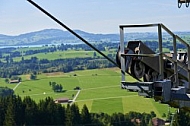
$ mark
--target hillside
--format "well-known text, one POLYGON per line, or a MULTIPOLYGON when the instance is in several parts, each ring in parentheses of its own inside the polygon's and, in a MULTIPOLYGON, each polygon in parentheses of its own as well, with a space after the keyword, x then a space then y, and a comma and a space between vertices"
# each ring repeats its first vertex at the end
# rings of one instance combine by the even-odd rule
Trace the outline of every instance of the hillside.
MULTIPOLYGON (((143 112, 149 113, 153 110, 160 119, 164 113, 167 114, 168 110, 168 105, 164 104, 160 104, 159 102, 156 102, 152 99, 139 96, 137 92, 130 92, 124 89, 120 89, 120 70, 116 68, 111 68, 109 69, 99 69, 89 70, 75 71, 67 73, 58 72, 52 73, 41 74, 37 75, 38 80, 30 80, 28 75, 21 75, 22 81, 20 85, 14 84, 9 84, 5 83, 4 79, 0 79, 0 86, 6 86, 10 88, 14 89, 15 93, 16 94, 23 98, 29 96, 37 102, 41 99, 44 99, 49 96, 54 99, 61 98, 68 98, 75 101, 74 102, 79 106, 80 110, 84 104, 86 104, 90 112, 95 112, 99 113, 103 112, 108 114, 112 114, 117 112, 126 113, 132 111, 144 113, 143 112), (50 81, 55 82, 62 85, 64 92, 54 92, 49 84, 50 81), (78 86, 79 86, 81 90, 75 90, 73 89, 78 86)), ((134 79, 127 75, 128 81, 135 81, 134 79)))
MULTIPOLYGON (((48 44, 52 44, 71 43, 82 43, 82 42, 70 33, 68 31, 64 31, 59 29, 46 29, 44 30, 23 34, 16 36, 12 36, 4 35, 0 34, 0 46, 4 46, 25 45, 37 45, 48 44)), ((102 42, 106 41, 111 42, 109 41, 114 41, 118 40, 119 36, 116 34, 98 34, 88 33, 83 31, 77 30, 75 30, 75 32, 83 37, 87 40, 91 42, 101 41, 102 42)))
MULTIPOLYGON (((66 43, 64 44, 71 43, 82 43, 82 41, 77 38, 67 31, 65 31, 58 29, 44 29, 44 30, 27 33, 15 36, 11 36, 0 34, 0 46, 11 46, 30 45, 36 45, 55 44, 59 44, 66 43)), ((90 42, 118 42, 120 38, 119 39, 119 34, 98 34, 90 33, 79 30, 74 30, 74 31, 85 39, 90 42)), ((127 39, 132 40, 144 40, 146 41, 151 40, 149 41, 157 40, 157 33, 153 32, 137 32, 133 33, 129 33, 125 35, 127 39)), ((190 32, 176 32, 176 34, 180 36, 186 41, 190 43, 190 32)), ((164 33, 163 37, 168 40, 168 35, 164 33)))

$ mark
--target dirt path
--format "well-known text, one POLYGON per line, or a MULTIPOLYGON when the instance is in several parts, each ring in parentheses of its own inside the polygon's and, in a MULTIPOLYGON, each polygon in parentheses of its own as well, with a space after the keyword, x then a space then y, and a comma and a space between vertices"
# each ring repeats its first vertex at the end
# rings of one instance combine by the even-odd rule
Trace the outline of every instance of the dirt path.
POLYGON ((81 90, 78 90, 78 91, 73 100, 73 104, 76 100, 76 99, 78 96, 81 90))
POLYGON ((22 83, 20 82, 12 89, 14 90, 22 83))

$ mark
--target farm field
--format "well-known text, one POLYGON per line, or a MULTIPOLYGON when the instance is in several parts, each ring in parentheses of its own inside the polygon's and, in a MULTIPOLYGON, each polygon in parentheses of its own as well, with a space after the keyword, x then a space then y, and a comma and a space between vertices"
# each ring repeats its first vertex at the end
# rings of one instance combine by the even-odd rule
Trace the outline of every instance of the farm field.
MULTIPOLYGON (((69 51, 60 51, 45 53, 40 53, 27 56, 24 56, 25 59, 30 59, 32 57, 37 57, 39 59, 46 59, 50 60, 61 59, 70 58, 83 57, 81 58, 88 57, 92 57, 93 55, 93 51, 76 51, 73 50, 69 51)), ((16 57, 18 58, 13 58, 14 61, 21 61, 21 57, 16 57)))
MULTIPOLYGON (((52 60, 59 59, 74 58, 82 58, 93 57, 94 51, 90 51, 78 50, 80 51, 72 50, 69 50, 65 51, 58 51, 54 52, 42 53, 35 54, 26 56, 23 56, 25 60, 26 59, 31 59, 31 57, 37 57, 39 59, 45 59, 52 60)), ((22 60, 22 57, 16 57, 12 59, 14 60, 12 61, 16 61, 17 62, 22 60)), ((103 51, 103 53, 107 55, 108 54, 110 53, 107 51, 103 51)), ((97 53, 97 56, 103 57, 101 55, 97 53)), ((3 59, 0 60, 4 61, 3 59)))
MULTIPOLYGON (((126 113, 130 111, 143 112, 149 113, 152 111, 156 112, 157 117, 162 117, 163 113, 167 114, 168 110, 168 105, 164 105, 154 101, 154 100, 149 98, 145 98, 141 96, 138 96, 137 92, 130 92, 124 89, 120 89, 120 70, 116 68, 111 68, 109 69, 99 69, 91 70, 75 71, 68 73, 63 73, 59 72, 55 73, 42 74, 38 75, 37 80, 29 80, 29 75, 22 75, 22 81, 19 85, 15 84, 5 84, 4 79, 0 79, 0 86, 6 86, 15 89, 15 93, 23 98, 26 96, 31 96, 37 103, 39 100, 49 96, 55 99, 58 98, 67 98, 72 99, 76 98, 75 103, 81 108, 85 103, 91 112, 104 112, 110 114, 118 112, 126 113), (55 82, 62 85, 64 92, 58 93, 53 92, 48 82, 55 82), (79 91, 73 89, 78 86, 82 89, 79 91), (75 96, 78 92, 78 97, 75 96)), ((134 79, 126 75, 129 82, 130 81, 134 81, 134 79)))
MULTIPOLYGON (((22 57, 26 60, 27 59, 31 59, 31 57, 35 57, 39 59, 43 59, 54 60, 59 59, 76 58, 82 58, 93 57, 94 53, 94 51, 90 51, 78 50, 79 51, 75 50, 68 50, 66 51, 59 51, 44 53, 40 53, 24 56, 16 57, 13 58, 13 61, 18 62, 22 60, 22 57)), ((32 47, 30 48, 20 48, 15 51, 18 51, 20 52, 25 51, 30 49, 34 50, 37 50, 45 48, 46 47, 32 47)), ((108 53, 113 53, 113 51, 102 51, 105 55, 110 54, 108 53)), ((0 61, 5 62, 5 58, 0 58, 0 61)), ((102 57, 99 53, 96 53, 97 56, 102 57)), ((5 55, 7 55, 6 53, 5 55)))

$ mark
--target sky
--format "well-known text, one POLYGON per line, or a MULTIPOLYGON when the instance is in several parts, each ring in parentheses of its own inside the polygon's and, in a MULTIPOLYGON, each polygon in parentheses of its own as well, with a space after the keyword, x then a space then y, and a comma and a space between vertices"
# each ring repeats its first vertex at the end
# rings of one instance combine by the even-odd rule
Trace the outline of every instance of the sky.
MULTIPOLYGON (((32 0, 58 19, 70 28, 75 29, 81 30, 92 33, 100 33, 104 34, 111 33, 119 33, 119 25, 124 24, 141 24, 158 23, 162 23, 172 31, 190 31, 190 6, 188 9, 184 4, 179 10, 177 3, 178 0, 32 0)), ((40 30, 54 28, 66 30, 63 28, 32 5, 26 0, 0 0, 0 34, 11 35, 17 35, 40 30)), ((140 31, 143 29, 138 29, 137 32, 140 31)))

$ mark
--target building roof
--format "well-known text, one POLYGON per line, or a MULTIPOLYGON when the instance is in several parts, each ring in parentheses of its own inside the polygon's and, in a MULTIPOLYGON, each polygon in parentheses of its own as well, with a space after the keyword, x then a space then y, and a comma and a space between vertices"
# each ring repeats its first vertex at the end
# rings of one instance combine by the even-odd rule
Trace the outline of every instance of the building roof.
POLYGON ((69 98, 58 98, 53 101, 56 103, 68 103, 69 102, 69 98))
POLYGON ((20 81, 18 80, 9 80, 9 83, 18 83, 20 81))

